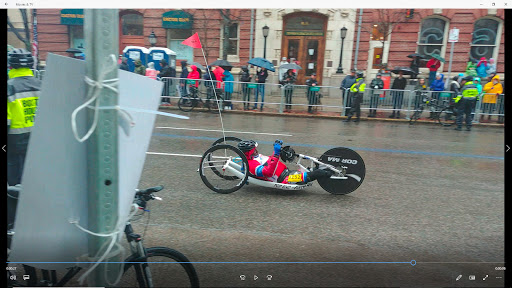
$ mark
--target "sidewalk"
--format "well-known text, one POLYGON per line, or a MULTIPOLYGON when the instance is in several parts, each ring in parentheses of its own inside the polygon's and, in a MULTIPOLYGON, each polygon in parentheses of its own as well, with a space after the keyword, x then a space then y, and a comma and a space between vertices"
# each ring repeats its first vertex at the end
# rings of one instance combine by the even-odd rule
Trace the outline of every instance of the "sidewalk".
MULTIPOLYGON (((308 113, 307 99, 300 99, 294 98, 292 101, 293 104, 306 104, 300 105, 292 106, 291 112, 287 112, 279 113, 279 104, 267 104, 270 103, 280 103, 281 99, 280 95, 266 95, 263 111, 259 111, 260 105, 258 105, 258 110, 243 110, 243 104, 239 102, 233 102, 233 110, 223 110, 222 113, 228 113, 271 116, 294 117, 306 117, 328 119, 339 120, 343 120, 348 117, 341 115, 342 108, 340 106, 341 98, 334 99, 330 97, 323 97, 321 101, 322 105, 335 106, 339 107, 317 107, 317 110, 312 113, 308 113)), ((394 123, 408 123, 409 119, 405 119, 406 113, 403 114, 402 119, 392 119, 388 118, 392 111, 384 111, 378 110, 376 117, 368 118, 368 110, 362 109, 361 114, 361 121, 376 121, 394 123)), ((504 124, 481 122, 483 123, 473 123, 473 126, 482 127, 505 128, 504 124)), ((440 125, 435 121, 421 118, 413 125, 440 125)), ((171 99, 171 106, 160 106, 160 109, 179 110, 177 103, 178 99, 171 99)), ((197 107, 189 113, 207 112, 207 108, 197 107)), ((236 101, 239 99, 232 99, 236 101)))

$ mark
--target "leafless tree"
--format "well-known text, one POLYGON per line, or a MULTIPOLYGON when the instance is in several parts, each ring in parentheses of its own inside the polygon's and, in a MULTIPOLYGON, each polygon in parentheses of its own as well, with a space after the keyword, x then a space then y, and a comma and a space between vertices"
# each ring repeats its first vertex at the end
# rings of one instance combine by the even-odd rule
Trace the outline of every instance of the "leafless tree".
POLYGON ((19 9, 20 12, 22 17, 24 28, 24 32, 25 36, 21 35, 17 27, 16 29, 11 21, 10 20, 8 15, 7 17, 7 24, 11 30, 17 37, 17 38, 25 44, 26 50, 31 51, 30 29, 30 24, 28 20, 27 9, 19 9))

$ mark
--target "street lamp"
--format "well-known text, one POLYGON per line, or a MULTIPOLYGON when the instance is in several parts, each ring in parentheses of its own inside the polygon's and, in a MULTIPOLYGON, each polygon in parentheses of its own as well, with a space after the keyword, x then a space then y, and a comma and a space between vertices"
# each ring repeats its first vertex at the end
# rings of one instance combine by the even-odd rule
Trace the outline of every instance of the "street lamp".
POLYGON ((343 73, 342 62, 342 57, 344 42, 345 36, 346 38, 347 28, 344 27, 340 29, 340 33, 342 42, 341 48, 340 55, 339 67, 337 69, 336 74, 341 74, 343 73))
POLYGON ((269 33, 269 28, 266 24, 262 29, 264 40, 264 55, 263 55, 266 60, 266 49, 267 37, 269 33))
POLYGON ((148 37, 150 45, 153 47, 156 45, 157 41, 157 37, 154 32, 153 30, 150 35, 148 37))

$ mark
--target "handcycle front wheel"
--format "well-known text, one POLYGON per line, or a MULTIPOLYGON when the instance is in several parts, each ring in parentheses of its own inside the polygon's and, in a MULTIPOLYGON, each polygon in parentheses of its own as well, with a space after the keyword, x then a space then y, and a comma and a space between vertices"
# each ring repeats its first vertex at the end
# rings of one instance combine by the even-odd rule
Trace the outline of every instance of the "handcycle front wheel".
POLYGON ((198 99, 190 96, 183 96, 179 98, 178 105, 179 109, 185 112, 189 112, 194 109, 194 108, 197 104, 198 99))
POLYGON ((199 280, 195 269, 186 256, 178 251, 165 247, 154 247, 145 249, 147 258, 142 258, 130 257, 125 261, 124 272, 118 287, 199 287, 199 280))
MULTIPOLYGON (((230 136, 225 136, 227 137, 222 137, 213 142, 211 146, 214 146, 220 144, 228 144, 234 146, 236 146, 240 141, 241 143, 242 139, 236 137, 230 136)), ((227 180, 235 180, 239 178, 236 176, 229 176, 222 173, 217 168, 213 167, 212 167, 212 171, 218 176, 227 180)), ((212 159, 207 159, 210 160, 212 159)))
POLYGON ((249 175, 248 167, 249 167, 247 159, 243 153, 236 147, 226 144, 218 144, 209 148, 203 155, 200 162, 199 171, 201 179, 206 186, 217 193, 226 194, 234 192, 240 189, 246 182, 249 175), (232 172, 229 168, 225 168, 226 163, 237 172, 232 172))

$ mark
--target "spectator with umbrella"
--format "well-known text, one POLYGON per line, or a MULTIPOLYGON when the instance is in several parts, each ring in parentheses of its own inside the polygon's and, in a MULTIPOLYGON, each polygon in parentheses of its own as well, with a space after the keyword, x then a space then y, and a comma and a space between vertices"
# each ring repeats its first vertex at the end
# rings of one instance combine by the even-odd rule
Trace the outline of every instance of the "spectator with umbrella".
POLYGON ((283 80, 282 82, 284 86, 284 91, 286 104, 286 111, 289 113, 292 107, 291 104, 292 104, 293 84, 295 83, 296 79, 296 75, 293 71, 293 69, 288 69, 286 73, 283 76, 283 80))
POLYGON ((223 109, 232 110, 233 106, 230 100, 233 92, 234 84, 234 78, 227 67, 224 69, 223 76, 223 80, 225 84, 224 87, 224 93, 225 97, 224 98, 226 101, 226 105, 223 109))
POLYGON ((214 66, 213 74, 214 74, 217 81, 216 86, 217 89, 219 89, 222 87, 224 74, 224 70, 222 67, 216 66, 215 68, 214 66))
MULTIPOLYGON (((406 79, 402 76, 404 75, 404 71, 399 69, 398 73, 399 77, 394 79, 391 89, 396 89, 393 91, 391 91, 393 104, 393 111, 389 118, 395 118, 399 119, 400 117, 400 110, 402 106, 403 99, 403 95, 406 84, 406 79)), ((396 74, 394 71, 395 70, 391 71, 396 74)))
POLYGON ((440 67, 441 66, 441 62, 445 62, 444 58, 443 58, 438 54, 435 53, 431 55, 432 57, 427 63, 426 65, 429 70, 430 70, 429 75, 429 84, 433 84, 431 83, 435 80, 437 71, 440 67))
POLYGON ((260 108, 261 112, 263 108, 265 88, 265 83, 268 76, 268 70, 275 72, 274 66, 271 62, 266 59, 260 57, 256 57, 248 61, 248 63, 261 68, 257 72, 256 77, 257 87, 255 93, 255 104, 253 108, 255 110, 257 109, 258 95, 261 94, 262 100, 260 108))
POLYGON ((413 58, 412 59, 410 66, 411 70, 415 72, 415 75, 411 75, 413 76, 411 78, 415 79, 418 73, 419 75, 419 68, 421 65, 421 61, 424 57, 423 55, 416 53, 406 56, 409 58, 413 58))

